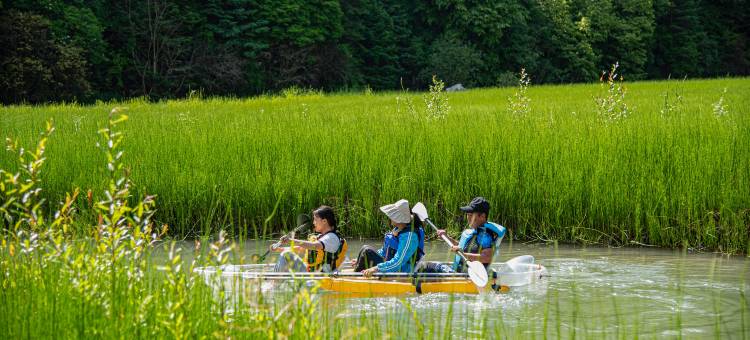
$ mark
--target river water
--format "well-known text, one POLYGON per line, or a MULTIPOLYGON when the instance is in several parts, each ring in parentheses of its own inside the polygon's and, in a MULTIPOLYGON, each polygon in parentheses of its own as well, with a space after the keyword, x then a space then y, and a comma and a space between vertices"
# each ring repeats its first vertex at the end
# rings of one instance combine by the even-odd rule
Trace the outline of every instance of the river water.
MULTIPOLYGON (((377 314, 386 318, 401 313, 406 317, 412 317, 403 305, 407 302, 426 327, 451 323, 453 337, 493 337, 498 334, 511 337, 596 338, 709 338, 750 339, 750 311, 747 294, 750 290, 750 258, 709 253, 698 253, 648 248, 611 248, 510 243, 505 242, 499 257, 493 262, 502 262, 519 255, 530 255, 547 268, 549 276, 532 285, 514 288, 505 294, 492 293, 477 295, 430 294, 401 297, 351 297, 325 293, 319 297, 324 308, 337 308, 339 317, 361 318, 363 314, 370 315, 377 314)), ((427 259, 437 261, 449 261, 451 256, 442 242, 427 242, 427 259)), ((245 242, 241 249, 246 256, 263 252, 268 243, 245 242)), ((348 257, 354 257, 364 242, 350 241, 348 257)), ((378 241, 366 242, 377 246, 378 241)))

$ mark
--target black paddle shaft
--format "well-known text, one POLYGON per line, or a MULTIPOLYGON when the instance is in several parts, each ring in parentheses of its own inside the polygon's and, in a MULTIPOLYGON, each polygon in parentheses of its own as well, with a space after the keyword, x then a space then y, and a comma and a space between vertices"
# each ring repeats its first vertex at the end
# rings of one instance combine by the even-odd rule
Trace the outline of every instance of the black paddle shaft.
MULTIPOLYGON (((290 235, 299 231, 308 225, 308 223, 304 223, 296 227, 295 229, 288 233, 283 236, 282 237, 282 238, 290 236, 290 235)), ((264 254, 259 257, 258 262, 264 262, 266 257, 271 251, 270 247, 264 254)))
MULTIPOLYGON (((424 219, 436 232, 439 230, 432 222, 429 218, 424 219)), ((469 261, 463 252, 464 251, 458 250, 457 253, 461 256, 464 261, 469 262, 469 261)), ((452 242, 444 235, 442 235, 442 239, 452 247, 453 246, 454 246, 452 242)))

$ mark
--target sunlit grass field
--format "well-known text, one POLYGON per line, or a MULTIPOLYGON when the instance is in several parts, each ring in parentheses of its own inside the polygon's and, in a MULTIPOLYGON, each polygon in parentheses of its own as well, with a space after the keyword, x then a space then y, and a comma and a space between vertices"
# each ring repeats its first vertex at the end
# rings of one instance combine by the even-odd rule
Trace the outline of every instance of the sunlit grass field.
MULTIPOLYGON (((365 94, 322 94, 316 92, 245 99, 206 98, 150 103, 136 100, 122 103, 101 103, 92 106, 66 105, 0 107, 0 135, 12 137, 29 147, 37 140, 46 120, 52 118, 57 129, 48 142, 47 160, 42 171, 43 195, 55 203, 76 186, 83 191, 78 198, 80 219, 95 220, 87 208, 86 191, 100 192, 106 183, 106 159, 97 147, 97 130, 106 124, 107 115, 113 107, 123 107, 130 120, 121 127, 125 135, 123 162, 128 165, 136 194, 157 194, 156 222, 168 224, 171 235, 180 236, 208 235, 226 227, 241 237, 262 237, 288 230, 296 215, 325 203, 335 207, 344 224, 342 233, 351 238, 381 235, 383 220, 376 207, 402 198, 425 202, 436 224, 458 230, 458 206, 481 194, 493 204, 490 219, 509 227, 515 239, 623 245, 636 243, 669 247, 684 247, 746 253, 750 247, 750 78, 730 79, 625 83, 629 117, 611 123, 598 116, 595 97, 606 95, 606 88, 598 84, 529 87, 530 114, 518 116, 508 112, 509 100, 517 88, 483 89, 447 94, 450 108, 445 119, 426 119, 423 94, 408 92, 365 94)), ((15 154, 0 153, 0 169, 14 169, 15 154)))

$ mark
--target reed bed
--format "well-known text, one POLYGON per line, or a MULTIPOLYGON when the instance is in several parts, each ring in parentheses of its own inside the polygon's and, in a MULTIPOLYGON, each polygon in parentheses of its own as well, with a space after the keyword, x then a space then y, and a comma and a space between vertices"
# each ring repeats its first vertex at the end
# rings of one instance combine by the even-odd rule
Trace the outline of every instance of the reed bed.
MULTIPOLYGON (((178 237, 207 236, 225 228, 238 237, 268 238, 290 228, 296 215, 322 204, 334 205, 343 221, 346 237, 379 236, 384 222, 376 207, 401 198, 425 202, 435 222, 452 230, 461 229, 457 207, 480 194, 492 203, 491 219, 509 227, 515 239, 620 245, 639 244, 747 253, 750 245, 750 79, 727 79, 625 83, 628 117, 614 121, 601 120, 596 98, 608 92, 599 84, 528 87, 528 111, 520 115, 508 109, 514 88, 482 89, 447 94, 446 116, 430 120, 422 94, 405 92, 366 94, 330 94, 300 92, 282 97, 262 97, 246 99, 198 98, 151 103, 140 100, 84 106, 73 104, 0 107, 0 135, 16 138, 25 146, 35 142, 50 117, 58 129, 48 142, 47 162, 41 174, 44 187, 43 195, 50 203, 63 200, 65 193, 79 187, 82 193, 99 192, 107 185, 106 158, 96 148, 97 130, 105 125, 111 107, 123 107, 131 119, 124 125, 123 158, 131 174, 134 195, 156 194, 159 205, 153 220, 169 225, 169 234, 178 237)), ((83 194, 78 196, 79 220, 95 221, 96 215, 83 194)), ((15 155, 0 152, 0 169, 12 166, 15 155)))

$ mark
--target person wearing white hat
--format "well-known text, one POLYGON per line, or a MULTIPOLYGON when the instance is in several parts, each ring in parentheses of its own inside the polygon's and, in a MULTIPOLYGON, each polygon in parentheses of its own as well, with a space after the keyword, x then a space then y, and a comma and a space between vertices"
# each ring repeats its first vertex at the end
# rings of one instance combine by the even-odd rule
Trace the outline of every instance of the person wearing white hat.
POLYGON ((393 230, 386 234, 383 246, 378 250, 366 245, 362 247, 357 259, 353 264, 356 271, 361 271, 366 277, 378 272, 411 272, 415 265, 424 255, 424 230, 418 217, 413 216, 407 200, 403 199, 379 208, 390 220, 393 230))

